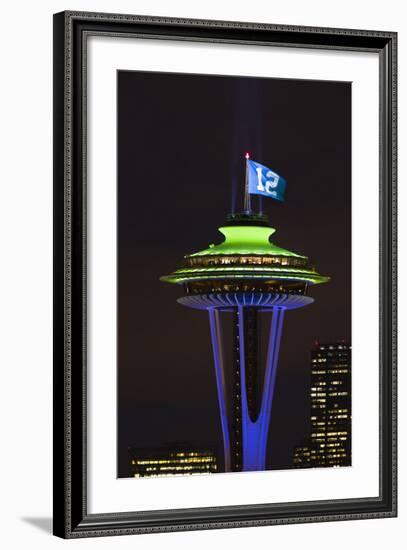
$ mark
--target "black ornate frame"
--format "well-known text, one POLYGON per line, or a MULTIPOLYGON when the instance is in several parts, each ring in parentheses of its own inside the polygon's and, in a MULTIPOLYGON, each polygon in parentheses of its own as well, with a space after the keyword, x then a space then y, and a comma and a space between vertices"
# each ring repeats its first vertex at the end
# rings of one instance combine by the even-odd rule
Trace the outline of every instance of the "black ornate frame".
POLYGON ((397 34, 392 32, 272 25, 248 23, 78 12, 63 12, 54 15, 54 374, 54 535, 66 538, 295 523, 391 517, 396 516, 396 433, 396 138, 396 54, 397 34), (380 261, 380 497, 288 503, 102 514, 87 513, 86 336, 86 75, 87 36, 101 34, 119 37, 134 36, 164 39, 249 44, 377 52, 380 60, 380 261))

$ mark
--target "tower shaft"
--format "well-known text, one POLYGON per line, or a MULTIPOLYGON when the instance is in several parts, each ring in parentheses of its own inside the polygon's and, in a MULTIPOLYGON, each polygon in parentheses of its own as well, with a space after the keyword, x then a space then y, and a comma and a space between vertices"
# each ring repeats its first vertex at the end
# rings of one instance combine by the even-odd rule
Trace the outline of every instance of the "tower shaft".
MULTIPOLYGON (((243 322, 243 329, 245 341, 244 351, 245 369, 245 384, 249 417, 254 421, 258 414, 260 398, 260 389, 259 356, 259 333, 260 315, 256 307, 246 307, 243 322)), ((241 365, 240 346, 240 328, 239 326, 240 320, 237 308, 233 313, 233 372, 232 377, 233 381, 232 398, 232 410, 230 426, 231 436, 231 466, 233 471, 242 471, 242 411, 241 407, 242 403, 241 365)))
POLYGON ((225 367, 219 310, 213 309, 209 310, 213 351, 224 448, 225 471, 256 471, 265 469, 268 433, 276 376, 284 313, 284 309, 277 307, 272 309, 267 356, 264 375, 263 392, 260 392, 258 351, 258 310, 254 307, 239 306, 233 311, 234 319, 234 347, 233 380, 230 403, 228 403, 225 381, 225 367))

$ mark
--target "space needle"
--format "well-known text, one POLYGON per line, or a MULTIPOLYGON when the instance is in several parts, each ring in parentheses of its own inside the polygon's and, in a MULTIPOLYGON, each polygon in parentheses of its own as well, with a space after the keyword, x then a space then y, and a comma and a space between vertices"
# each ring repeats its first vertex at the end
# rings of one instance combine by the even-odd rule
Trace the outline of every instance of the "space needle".
POLYGON ((184 306, 208 312, 223 442, 225 471, 257 471, 265 469, 268 436, 284 317, 286 313, 310 305, 315 300, 308 294, 313 285, 327 282, 329 278, 318 273, 307 257, 279 247, 273 242, 276 230, 270 226, 266 215, 252 211, 249 194, 254 193, 273 196, 279 189, 279 176, 265 166, 250 160, 246 153, 246 175, 244 208, 242 212, 228 215, 225 224, 218 228, 224 238, 219 244, 210 244, 207 249, 186 255, 178 268, 170 274, 160 277, 162 281, 181 285, 185 294, 176 301, 184 306), (266 341, 262 343, 260 325, 267 324, 266 341), (233 332, 225 330, 226 319, 232 320, 233 332), (231 368, 227 368, 227 346, 233 361, 231 368), (264 365, 260 360, 261 355, 265 356, 264 365))

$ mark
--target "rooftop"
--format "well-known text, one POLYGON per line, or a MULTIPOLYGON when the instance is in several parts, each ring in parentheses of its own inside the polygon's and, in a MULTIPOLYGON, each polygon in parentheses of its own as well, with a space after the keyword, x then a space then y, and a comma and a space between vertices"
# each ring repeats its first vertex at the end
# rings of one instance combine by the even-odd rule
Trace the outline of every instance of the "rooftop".
POLYGON ((230 226, 223 226, 218 229, 225 236, 225 240, 219 244, 211 244, 207 249, 185 256, 187 257, 211 255, 232 255, 236 254, 245 255, 262 255, 285 256, 305 258, 305 257, 277 246, 270 241, 270 237, 274 234, 276 230, 270 227, 245 225, 234 225, 230 226))
POLYGON ((257 214, 253 215, 243 213, 229 216, 227 225, 221 226, 219 230, 225 238, 218 244, 212 244, 206 249, 189 254, 185 256, 181 266, 171 274, 161 277, 162 281, 181 284, 196 281, 214 280, 219 279, 242 280, 287 281, 293 281, 306 284, 317 284, 325 282, 330 278, 318 274, 313 266, 309 264, 308 258, 275 245, 270 239, 276 230, 268 225, 268 219, 263 215, 257 214))

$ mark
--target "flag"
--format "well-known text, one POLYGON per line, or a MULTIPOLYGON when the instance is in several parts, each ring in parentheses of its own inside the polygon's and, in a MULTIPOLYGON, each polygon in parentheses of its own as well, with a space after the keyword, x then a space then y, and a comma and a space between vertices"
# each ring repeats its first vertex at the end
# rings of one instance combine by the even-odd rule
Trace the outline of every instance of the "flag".
POLYGON ((248 188, 249 194, 257 194, 276 199, 280 201, 284 201, 284 194, 286 186, 286 182, 285 179, 267 167, 255 161, 247 159, 247 166, 248 188))

